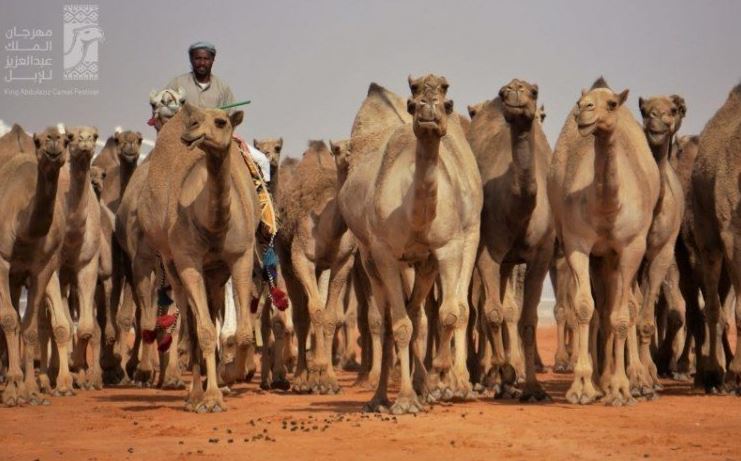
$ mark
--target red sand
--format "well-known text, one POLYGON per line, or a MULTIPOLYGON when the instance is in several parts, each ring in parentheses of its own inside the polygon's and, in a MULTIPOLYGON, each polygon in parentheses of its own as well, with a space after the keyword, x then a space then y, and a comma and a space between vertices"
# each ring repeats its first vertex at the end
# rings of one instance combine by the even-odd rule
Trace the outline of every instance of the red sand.
MULTIPOLYGON (((358 411, 371 395, 370 390, 351 387, 355 375, 342 372, 343 394, 327 396, 262 393, 255 382, 237 387, 235 395, 225 397, 230 410, 220 414, 197 415, 183 411, 184 391, 162 391, 154 389, 122 388, 78 392, 77 397, 53 398, 49 407, 0 408, 0 456, 1 460, 66 459, 82 460, 135 459, 159 460, 180 459, 381 459, 385 461, 416 459, 581 459, 741 459, 741 398, 729 396, 707 397, 682 384, 667 381, 661 399, 625 408, 613 408, 598 404, 582 407, 566 404, 564 398, 571 376, 539 375, 555 402, 550 404, 524 404, 486 399, 471 403, 434 406, 429 412, 415 416, 365 415, 358 411)), ((545 364, 552 363, 555 341, 553 327, 539 330, 539 341, 545 364)))

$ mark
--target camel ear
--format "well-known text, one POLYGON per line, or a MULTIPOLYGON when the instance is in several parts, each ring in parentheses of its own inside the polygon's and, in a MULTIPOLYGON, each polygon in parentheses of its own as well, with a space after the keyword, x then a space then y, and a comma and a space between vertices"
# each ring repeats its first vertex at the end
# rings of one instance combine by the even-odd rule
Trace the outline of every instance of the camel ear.
POLYGON ((453 112, 454 104, 453 100, 446 100, 444 103, 445 111, 447 115, 449 115, 453 112))
POLYGON ((678 95, 671 95, 670 98, 676 106, 679 113, 681 117, 685 117, 687 109, 685 99, 678 95))
POLYGON ((114 132, 113 138, 116 145, 119 145, 121 140, 120 141, 120 136, 121 132, 116 132, 115 134, 114 132))
POLYGON ((280 137, 278 141, 278 149, 282 149, 282 148, 284 141, 282 137, 280 137))
POLYGON ((197 110, 197 108, 191 104, 187 102, 185 102, 182 108, 186 117, 187 118, 188 118, 192 117, 197 110))
POLYGON ((416 110, 416 103, 410 98, 411 99, 407 99, 407 112, 411 115, 413 116, 416 110))
POLYGON ((94 141, 97 141, 99 137, 97 128, 94 127, 93 130, 93 137, 94 141))
POLYGON ((330 151, 333 156, 337 156, 339 152, 338 146, 330 139, 328 141, 330 151))
POLYGON ((229 116, 233 129, 237 126, 242 123, 244 116, 244 112, 242 111, 236 111, 233 113, 229 115, 231 116, 229 116))
POLYGON ((408 76, 408 83, 410 90, 413 93, 411 94, 416 94, 417 90, 418 90, 418 86, 415 82, 413 77, 412 77, 410 73, 408 76))
POLYGON ((66 142, 70 142, 73 141, 74 138, 78 131, 76 128, 68 131, 67 132, 65 136, 66 140, 66 142))
POLYGON ((618 96, 618 105, 621 106, 625 103, 629 94, 629 90, 627 89, 623 90, 618 96))
POLYGON ((639 97, 639 109, 642 116, 643 117, 645 118, 646 116, 646 112, 645 105, 646 101, 641 97, 639 97))
POLYGON ((159 93, 155 90, 151 90, 149 94, 150 104, 152 104, 156 101, 154 101, 155 96, 159 93))
POLYGON ((36 148, 40 148, 41 144, 41 142, 37 134, 35 132, 33 135, 33 141, 36 148))
POLYGON ((477 113, 477 111, 475 107, 471 105, 468 105, 467 108, 468 113, 470 118, 473 119, 477 113))
POLYGON ((588 92, 588 90, 584 89, 582 89, 581 92, 581 96, 585 96, 588 92))
POLYGON ((539 94, 539 88, 537 84, 533 83, 532 86, 532 96, 537 99, 537 98, 539 94))
POLYGON ((141 145, 143 141, 143 137, 141 133, 137 131, 136 133, 137 137, 137 141, 139 145, 141 145))

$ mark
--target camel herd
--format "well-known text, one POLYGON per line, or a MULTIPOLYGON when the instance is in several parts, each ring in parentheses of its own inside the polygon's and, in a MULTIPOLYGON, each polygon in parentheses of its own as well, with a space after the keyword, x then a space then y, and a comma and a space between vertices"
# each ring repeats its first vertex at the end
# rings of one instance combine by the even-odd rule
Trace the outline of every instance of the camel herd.
POLYGON ((538 307, 545 278, 550 275, 556 294, 557 348, 554 371, 574 374, 566 398, 570 403, 623 405, 657 396, 659 377, 690 380, 710 393, 741 392, 741 340, 731 350, 731 325, 741 328, 741 226, 741 85, 735 87, 698 137, 678 135, 688 105, 678 95, 638 98, 642 124, 629 111, 629 91, 614 92, 601 77, 578 97, 552 150, 545 136, 538 86, 517 78, 502 86, 497 97, 468 107, 468 118, 454 111, 446 78, 432 74, 409 80, 409 99, 371 83, 346 141, 311 141, 302 157, 280 160, 283 138, 254 140, 254 146, 269 156, 272 178, 269 186, 279 219, 278 235, 265 235, 248 147, 233 134, 244 113, 194 107, 172 89, 149 95, 158 141, 142 161, 140 133, 125 130, 111 136, 96 156, 96 128, 48 129, 30 135, 17 125, 0 139, 0 301, 2 403, 8 406, 48 403, 46 396, 130 383, 167 388, 185 388, 183 372, 193 372, 185 408, 201 413, 225 410, 224 394, 230 387, 253 378, 260 360, 261 388, 320 393, 340 392, 335 367, 358 371, 358 381, 376 389, 365 410, 412 414, 439 400, 469 400, 482 395, 541 402, 550 398, 536 376, 543 368, 536 342, 538 307), (399 392, 392 404, 387 393, 392 370, 399 371, 399 392), (267 259, 274 245, 280 263, 278 273, 269 274, 267 259))

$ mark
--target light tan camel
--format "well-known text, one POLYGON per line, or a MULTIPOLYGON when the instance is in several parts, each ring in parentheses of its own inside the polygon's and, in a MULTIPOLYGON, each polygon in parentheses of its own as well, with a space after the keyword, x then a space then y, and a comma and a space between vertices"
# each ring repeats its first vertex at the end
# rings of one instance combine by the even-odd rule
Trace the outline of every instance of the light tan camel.
POLYGON ((201 380, 201 364, 197 356, 193 368, 193 382, 186 408, 199 412, 218 411, 226 408, 218 385, 215 350, 217 335, 209 307, 223 303, 225 282, 231 276, 236 290, 239 308, 238 312, 237 343, 243 347, 254 347, 254 334, 249 312, 254 256, 255 232, 258 222, 257 197, 248 168, 236 142, 232 140, 233 129, 242 121, 243 112, 237 111, 228 116, 224 111, 216 109, 199 109, 187 103, 161 130, 149 159, 149 172, 137 206, 137 218, 148 243, 161 257, 178 306, 188 306, 188 318, 206 364, 207 387, 204 393, 201 380))
POLYGON ((293 174, 293 182, 284 185, 285 201, 281 204, 282 232, 290 236, 290 251, 292 272, 303 288, 307 304, 296 308, 296 328, 299 350, 294 386, 299 392, 335 393, 340 390, 332 363, 332 343, 341 311, 342 290, 346 286, 353 263, 356 244, 341 215, 337 205, 338 173, 331 153, 323 141, 310 141, 308 149, 304 153, 293 174), (307 360, 305 345, 309 328, 309 319, 314 335, 311 364, 307 360), (329 270, 329 282, 326 299, 322 299, 319 286, 319 275, 329 270))
MULTIPOLYGON (((660 190, 652 224, 647 239, 646 253, 640 274, 641 280, 642 303, 638 317, 637 327, 639 351, 629 344, 631 364, 637 362, 639 352, 643 371, 636 367, 629 368, 629 376, 634 393, 653 395, 653 389, 659 387, 657 369, 651 355, 651 344, 656 332, 655 305, 663 286, 668 298, 683 303, 678 285, 663 283, 674 261, 674 250, 683 219, 685 198, 680 182, 673 168, 669 163, 675 136, 686 113, 686 105, 684 99, 676 95, 666 97, 639 98, 639 107, 643 120, 643 127, 650 148, 659 168, 660 180, 660 190)), ((684 305, 675 307, 683 312, 684 305)))
MULTIPOLYGON (((55 340, 59 353, 59 368, 55 393, 62 395, 71 394, 73 385, 68 362, 68 345, 71 333, 69 316, 61 298, 57 271, 59 267, 59 252, 64 236, 65 223, 64 198, 58 192, 60 171, 66 160, 68 139, 54 127, 33 135, 36 156, 13 155, 0 166, 0 195, 4 201, 4 214, 0 226, 0 322, 7 344, 9 364, 6 385, 1 399, 5 405, 12 406, 26 402, 39 403, 43 401, 35 378, 34 357, 39 342, 38 317, 47 297, 55 340), (28 280, 29 291, 27 307, 22 326, 17 310, 22 285, 28 280), (24 358, 20 354, 21 337, 24 344, 24 358), (25 381, 21 369, 21 360, 25 367, 25 381)), ((49 378, 46 374, 46 365, 43 360, 40 379, 42 387, 49 389, 49 378)))
POLYGON ((632 324, 630 303, 636 303, 632 291, 638 269, 645 252, 646 240, 660 188, 659 172, 640 126, 624 104, 629 90, 615 94, 601 78, 594 84, 592 89, 584 92, 561 132, 555 150, 548 181, 548 195, 555 217, 557 233, 570 269, 570 298, 577 317, 575 378, 566 396, 570 403, 588 404, 600 396, 593 382, 593 365, 589 354, 590 340, 590 327, 595 305, 591 291, 592 281, 597 285, 597 304, 606 337, 605 346, 603 384, 607 403, 618 405, 632 401, 630 383, 626 374, 625 345, 632 324), (594 279, 590 274, 590 258, 594 259, 594 279))
MULTIPOLYGON (((408 315, 401 274, 411 265, 415 270, 414 288, 408 309, 415 318, 439 273, 443 297, 439 312, 442 337, 427 384, 431 397, 435 392, 469 398, 471 390, 466 363, 466 329, 468 321, 468 290, 479 240, 480 211, 482 203, 481 182, 475 160, 456 117, 449 117, 453 112, 453 102, 446 99, 448 84, 444 77, 429 75, 416 79, 408 78, 412 97, 408 100, 407 109, 414 122, 400 125, 399 118, 380 118, 382 127, 367 118, 368 98, 356 117, 351 142, 352 156, 358 155, 357 166, 351 170, 338 196, 343 217, 360 244, 361 255, 371 281, 374 301, 383 316, 388 318, 401 365, 401 390, 391 410, 395 413, 419 412, 421 404, 412 385, 409 346, 413 338, 413 324, 408 315), (451 355, 451 338, 455 338, 455 360, 451 355), (384 134, 383 125, 392 133, 384 134)), ((387 394, 391 338, 387 336, 381 375, 376 393, 367 408, 378 411, 388 405, 387 394)), ((372 84, 368 94, 383 94, 384 90, 372 84)), ((386 103, 385 110, 394 107, 386 103)))
POLYGON ((270 163, 270 174, 271 180, 268 185, 271 195, 275 196, 279 182, 279 176, 280 168, 279 168, 281 153, 283 146, 283 137, 279 138, 275 138, 253 139, 253 143, 254 147, 267 156, 270 163))
POLYGON ((68 135, 69 167, 65 166, 65 181, 60 181, 59 191, 65 197, 66 227, 61 252, 61 266, 59 270, 60 286, 63 298, 68 308, 75 304, 79 310, 77 333, 73 367, 80 372, 78 383, 79 387, 103 389, 102 372, 100 365, 100 342, 101 334, 96 321, 94 299, 98 274, 99 255, 101 240, 101 209, 91 183, 90 173, 91 163, 98 137, 97 129, 88 127, 80 127, 69 130, 68 135), (86 356, 88 343, 91 345, 92 360, 89 364, 86 356))
POLYGON ((477 264, 484 292, 484 309, 481 315, 486 317, 490 325, 494 354, 491 364, 481 364, 486 369, 491 368, 486 382, 502 391, 504 368, 507 364, 501 328, 506 325, 509 342, 509 363, 526 380, 522 400, 545 400, 548 396, 537 381, 535 365, 536 356, 535 333, 537 326, 537 310, 545 277, 548 273, 553 252, 555 235, 552 215, 546 192, 546 180, 551 151, 537 116, 538 86, 515 78, 500 89, 498 98, 484 104, 473 119, 468 139, 477 161, 483 184, 484 204, 482 215, 481 244, 477 264), (515 299, 514 293, 507 293, 513 265, 526 263, 522 309, 515 299), (521 353, 520 336, 524 344, 525 358, 521 353))
MULTIPOLYGON (((741 330, 741 274, 741 245, 738 214, 740 209, 741 159, 741 83, 732 89, 726 101, 708 122, 700 135, 699 148, 692 175, 694 226, 694 232, 703 279, 706 327, 708 334, 706 339, 707 353, 703 350, 696 377, 709 393, 725 390, 741 392, 741 341, 737 342, 735 355, 727 370, 722 342, 725 326, 721 316, 722 291, 720 286, 722 266, 726 266, 736 298, 735 310, 737 339, 741 330)), ((700 345, 696 344, 699 353, 700 345)))

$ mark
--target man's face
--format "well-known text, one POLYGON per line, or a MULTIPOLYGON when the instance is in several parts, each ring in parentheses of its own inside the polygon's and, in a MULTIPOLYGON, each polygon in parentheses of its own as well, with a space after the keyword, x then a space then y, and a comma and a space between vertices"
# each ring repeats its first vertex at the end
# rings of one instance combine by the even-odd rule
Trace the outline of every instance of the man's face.
POLYGON ((210 75, 212 66, 214 59, 210 52, 204 49, 196 49, 191 53, 190 58, 192 68, 197 77, 205 77, 210 75))

